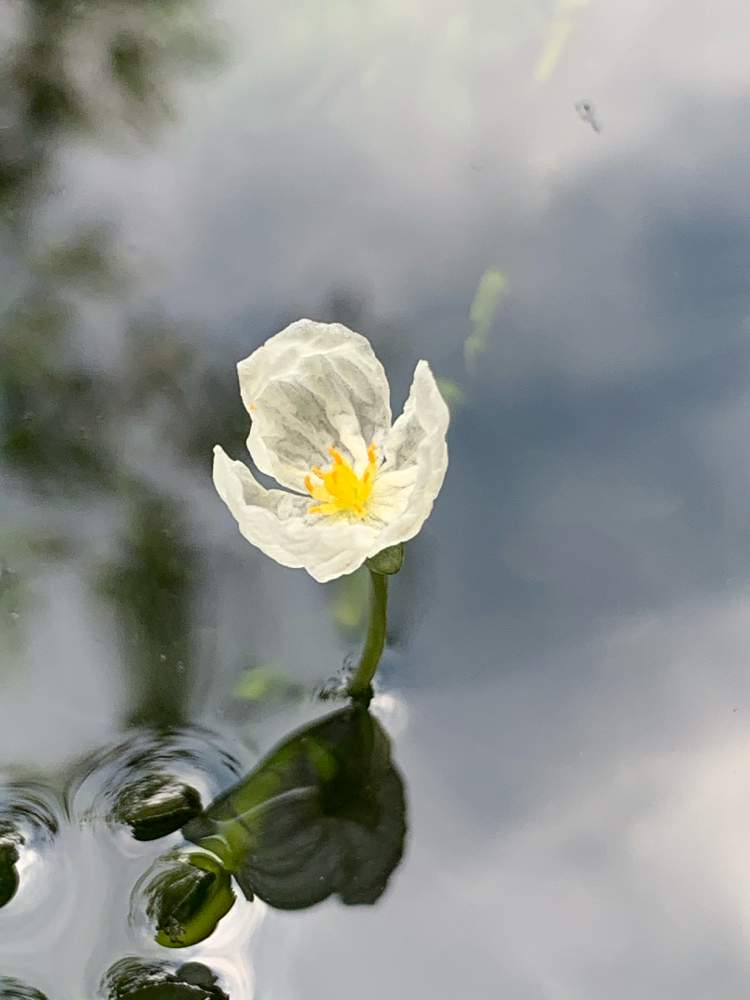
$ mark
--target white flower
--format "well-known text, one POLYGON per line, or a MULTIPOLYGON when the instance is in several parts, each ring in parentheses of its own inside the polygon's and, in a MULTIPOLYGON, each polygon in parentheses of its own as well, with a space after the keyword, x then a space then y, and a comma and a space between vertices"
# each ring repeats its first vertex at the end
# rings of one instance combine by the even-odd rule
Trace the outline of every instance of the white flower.
POLYGON ((370 556, 415 536, 430 513, 445 476, 448 458, 445 438, 450 416, 426 361, 419 361, 402 415, 391 425, 389 386, 382 366, 366 338, 339 324, 325 324, 303 319, 279 332, 238 365, 241 395, 252 419, 247 445, 256 467, 288 489, 265 489, 242 462, 231 460, 220 446, 214 448, 213 478, 217 490, 238 523, 244 537, 284 566, 306 569, 317 581, 324 582, 356 570, 370 556))

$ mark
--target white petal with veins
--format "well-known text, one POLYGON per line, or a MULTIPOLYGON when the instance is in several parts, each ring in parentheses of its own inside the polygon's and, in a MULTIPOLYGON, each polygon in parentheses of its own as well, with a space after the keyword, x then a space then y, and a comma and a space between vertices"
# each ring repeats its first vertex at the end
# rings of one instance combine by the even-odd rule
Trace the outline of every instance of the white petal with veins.
POLYGON ((449 421, 449 411, 440 393, 428 363, 423 360, 417 364, 409 396, 402 413, 394 424, 385 442, 385 462, 374 485, 372 506, 375 513, 383 512, 383 517, 388 523, 379 540, 382 548, 408 540, 416 535, 431 512, 434 501, 442 486, 448 463, 448 453, 445 439, 449 421), (385 505, 392 513, 386 516, 385 505))
POLYGON ((328 447, 337 446, 358 472, 367 465, 367 447, 371 444, 381 445, 390 426, 391 417, 388 383, 383 369, 367 339, 339 324, 323 324, 301 319, 272 338, 238 365, 242 398, 252 417, 252 424, 247 443, 252 458, 259 469, 290 489, 305 492, 304 479, 314 465, 329 464, 328 447))
POLYGON ((296 493, 261 486, 244 463, 230 459, 219 445, 215 448, 213 473, 216 489, 233 514, 244 537, 284 566, 306 569, 316 580, 324 582, 356 570, 368 557, 416 535, 429 515, 444 478, 448 460, 446 434, 450 415, 427 362, 418 362, 404 411, 391 428, 389 389, 382 366, 365 338, 338 324, 322 324, 303 319, 279 333, 237 366, 243 400, 253 419, 247 446, 257 467, 296 493), (324 473, 333 456, 338 463, 336 475, 324 473), (368 446, 375 444, 372 461, 368 468, 368 446), (384 459, 378 468, 376 455, 384 459))

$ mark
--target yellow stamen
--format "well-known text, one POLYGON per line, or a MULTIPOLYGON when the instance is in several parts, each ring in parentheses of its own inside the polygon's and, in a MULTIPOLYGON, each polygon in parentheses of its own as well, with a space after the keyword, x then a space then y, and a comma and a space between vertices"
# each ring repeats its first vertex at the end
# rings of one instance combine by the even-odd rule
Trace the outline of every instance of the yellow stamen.
POLYGON ((325 471, 316 466, 311 469, 312 474, 321 480, 321 484, 315 484, 309 475, 305 477, 304 484, 313 499, 320 502, 314 506, 307 509, 309 513, 329 515, 343 513, 352 514, 359 519, 363 519, 366 515, 377 465, 377 451, 375 445, 370 445, 367 452, 368 464, 361 477, 357 475, 352 467, 335 447, 331 446, 328 450, 332 460, 332 467, 325 471))

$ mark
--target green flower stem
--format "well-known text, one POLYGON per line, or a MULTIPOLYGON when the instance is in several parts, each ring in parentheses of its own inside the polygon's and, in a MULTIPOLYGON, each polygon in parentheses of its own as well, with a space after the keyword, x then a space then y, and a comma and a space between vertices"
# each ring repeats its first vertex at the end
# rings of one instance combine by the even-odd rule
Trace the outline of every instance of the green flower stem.
POLYGON ((370 594, 368 631, 363 651, 357 668, 348 687, 349 695, 354 699, 364 698, 370 693, 372 680, 376 672, 385 645, 387 624, 388 576, 374 571, 368 567, 370 575, 370 594))

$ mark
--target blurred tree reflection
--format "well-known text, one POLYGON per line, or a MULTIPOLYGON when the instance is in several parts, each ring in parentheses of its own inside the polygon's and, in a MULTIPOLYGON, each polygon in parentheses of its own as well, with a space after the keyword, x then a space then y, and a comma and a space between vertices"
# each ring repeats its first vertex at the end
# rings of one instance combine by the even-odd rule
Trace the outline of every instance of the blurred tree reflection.
MULTIPOLYGON (((122 459, 123 416, 132 412, 132 385, 147 386, 152 354, 132 356, 126 372, 94 366, 82 334, 82 308, 94 297, 112 304, 121 300, 129 285, 118 260, 115 230, 98 222, 77 224, 71 232, 49 238, 44 211, 56 199, 60 154, 80 139, 106 142, 124 130, 146 133, 169 113, 169 92, 175 78, 217 59, 219 50, 207 28, 204 0, 19 0, 4 8, 0 49, 0 250, 5 281, 0 298, 0 459, 12 475, 10 484, 44 497, 47 517, 54 517, 54 500, 74 496, 80 509, 125 495, 125 528, 119 553, 98 580, 115 607, 123 649, 134 676, 133 717, 162 725, 183 720, 192 664, 190 614, 195 585, 195 557, 187 542, 184 518, 166 492, 160 493, 122 459)), ((20 574, 12 560, 3 566, 0 604, 12 608, 0 621, 4 648, 16 629, 20 574)), ((172 370, 176 383, 188 369, 183 356, 172 370)))
POLYGON ((238 453, 243 450, 248 431, 248 419, 237 389, 237 376, 233 365, 224 363, 220 366, 189 342, 185 334, 156 316, 132 323, 125 336, 122 372, 122 408, 126 413, 150 419, 158 426, 161 437, 182 460, 206 469, 214 446, 218 440, 228 440, 228 446, 238 453))
POLYGON ((72 317, 68 308, 53 295, 44 295, 41 291, 4 316, 4 334, 0 340, 0 390, 2 401, 2 423, 0 427, 0 453, 9 467, 22 476, 25 485, 37 492, 52 493, 111 487, 115 466, 111 458, 104 420, 108 390, 106 379, 97 377, 75 357, 68 340, 72 317))
MULTIPOLYGON (((8 277, 0 301, 0 458, 14 487, 42 498, 54 530, 55 511, 73 497, 78 513, 95 513, 120 525, 118 550, 94 582, 113 607, 133 698, 125 720, 162 727, 185 722, 196 661, 194 615, 200 584, 200 561, 182 503, 154 472, 129 460, 128 433, 144 433, 164 447, 163 465, 198 469, 206 482, 212 446, 221 439, 231 453, 242 454, 248 421, 237 390, 234 366, 216 362, 159 314, 130 315, 126 308, 132 281, 119 256, 116 229, 94 220, 50 239, 40 222, 49 201, 54 201, 57 163, 77 138, 104 141, 125 127, 143 132, 165 116, 171 80, 218 55, 200 18, 199 0, 20 0, 5 25, 7 42, 0 56, 0 242, 8 277), (107 332, 115 362, 94 361, 86 336, 86 308, 97 300, 123 319, 107 332)), ((404 341, 398 330, 370 315, 365 295, 336 289, 321 304, 321 317, 368 329, 389 366, 403 358, 404 341)), ((19 633, 10 582, 22 580, 16 566, 9 561, 0 580, 0 607, 13 606, 0 620, 3 640, 19 633)), ((357 630, 359 613, 355 581, 351 593, 343 582, 333 612, 343 630, 357 630)), ((93 539, 85 538, 81 555, 101 561, 93 539)), ((266 684, 264 697, 277 697, 280 689, 266 684)), ((406 624, 396 619, 391 627, 394 639, 406 624)), ((399 586, 408 586, 408 569, 399 586)))
POLYGON ((118 620, 122 647, 130 664, 131 708, 128 724, 151 724, 159 727, 176 725, 185 721, 193 669, 192 608, 198 570, 196 553, 188 541, 189 533, 182 513, 176 501, 139 486, 132 492, 120 553, 112 559, 101 579, 101 591, 112 601, 118 620))
POLYGON ((8 43, 0 56, 0 111, 4 124, 5 139, 0 149, 0 210, 7 222, 25 226, 36 199, 49 181, 57 147, 64 137, 109 129, 119 119, 146 127, 169 110, 168 89, 173 76, 218 57, 218 50, 200 21, 200 0, 111 0, 105 5, 96 0, 21 0, 3 12, 8 43))

